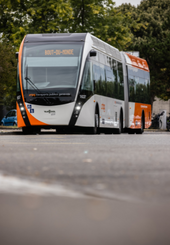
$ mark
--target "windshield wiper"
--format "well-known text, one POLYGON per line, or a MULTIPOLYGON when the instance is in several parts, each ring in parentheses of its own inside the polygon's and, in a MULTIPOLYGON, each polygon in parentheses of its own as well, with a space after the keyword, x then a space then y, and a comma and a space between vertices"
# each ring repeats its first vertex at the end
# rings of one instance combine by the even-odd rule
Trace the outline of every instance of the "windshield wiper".
MULTIPOLYGON (((28 64, 26 67, 26 77, 25 78, 26 82, 30 82, 29 83, 33 88, 35 90, 40 94, 42 94, 42 93, 37 87, 31 80, 28 76, 28 64)), ((43 97, 41 98, 48 103, 52 104, 51 103, 48 99, 47 99, 43 97)))
MULTIPOLYGON (((43 94, 42 93, 37 87, 31 80, 29 77, 25 77, 25 80, 31 85, 34 90, 36 90, 39 94, 43 94)), ((46 98, 42 96, 41 98, 45 101, 51 104, 51 102, 46 98)))
POLYGON ((41 94, 42 93, 37 87, 31 80, 29 77, 25 77, 25 80, 29 82, 29 83, 33 88, 35 90, 39 93, 41 94))

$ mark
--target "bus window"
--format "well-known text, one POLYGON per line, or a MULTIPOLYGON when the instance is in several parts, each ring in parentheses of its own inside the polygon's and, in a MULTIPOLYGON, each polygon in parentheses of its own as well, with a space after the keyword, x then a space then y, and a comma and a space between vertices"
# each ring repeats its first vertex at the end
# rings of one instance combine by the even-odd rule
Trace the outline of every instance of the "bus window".
POLYGON ((92 76, 92 63, 88 61, 87 60, 83 76, 82 85, 81 89, 84 90, 89 91, 93 91, 93 87, 92 76))
POLYGON ((151 103, 150 96, 151 98, 150 93, 150 84, 149 80, 145 79, 146 89, 147 92, 146 103, 149 104, 151 103))
POLYGON ((106 96, 111 97, 113 98, 114 94, 114 81, 115 81, 112 69, 110 67, 106 67, 106 96))
POLYGON ((104 95, 105 97, 106 93, 106 88, 105 73, 104 65, 100 64, 93 64, 93 79, 95 82, 95 93, 100 95, 104 95))
POLYGON ((112 61, 111 57, 107 56, 107 66, 112 67, 112 61))
POLYGON ((118 91, 117 98, 121 100, 124 100, 124 89, 123 74, 123 70, 122 63, 118 62, 117 78, 118 84, 118 91))
POLYGON ((136 86, 135 77, 133 76, 129 76, 129 101, 133 102, 131 101, 135 102, 136 92, 136 86))
POLYGON ((136 85, 136 95, 135 102, 139 102, 144 103, 144 98, 143 94, 144 86, 144 79, 143 78, 135 77, 136 85))

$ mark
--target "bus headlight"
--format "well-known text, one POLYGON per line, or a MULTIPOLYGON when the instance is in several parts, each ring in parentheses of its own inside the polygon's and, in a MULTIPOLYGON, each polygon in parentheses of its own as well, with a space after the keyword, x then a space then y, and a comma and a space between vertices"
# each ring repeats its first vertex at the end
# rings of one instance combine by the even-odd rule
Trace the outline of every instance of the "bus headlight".
POLYGON ((24 105, 22 103, 18 104, 20 105, 20 110, 23 118, 25 118, 25 116, 26 114, 24 105))
POLYGON ((75 108, 75 110, 78 110, 78 112, 81 108, 80 104, 79 106, 78 104, 75 108))
POLYGON ((79 102, 75 107, 75 109, 74 113, 76 116, 77 117, 81 109, 81 104, 79 102))
POLYGON ((21 109, 19 110, 24 111, 25 110, 23 106, 19 108, 21 109))

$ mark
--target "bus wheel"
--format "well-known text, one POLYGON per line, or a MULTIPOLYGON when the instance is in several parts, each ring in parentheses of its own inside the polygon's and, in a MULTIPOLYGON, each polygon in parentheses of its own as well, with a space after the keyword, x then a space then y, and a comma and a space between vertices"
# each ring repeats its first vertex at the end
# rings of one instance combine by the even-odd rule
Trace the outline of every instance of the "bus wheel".
POLYGON ((22 127, 22 130, 23 134, 31 134, 32 131, 31 130, 29 127, 22 127))
POLYGON ((128 134, 134 134, 135 132, 135 130, 130 128, 128 130, 128 134))
POLYGON ((136 134, 142 134, 144 131, 144 117, 142 115, 141 122, 141 128, 136 130, 136 134))
POLYGON ((90 134, 98 134, 99 132, 99 116, 97 112, 97 110, 95 113, 95 117, 94 120, 95 118, 94 123, 94 127, 89 130, 88 130, 90 134))
POLYGON ((63 128, 58 128, 57 130, 56 128, 56 133, 59 134, 64 134, 64 132, 63 128))
POLYGON ((122 110, 120 113, 119 124, 119 125, 118 129, 115 130, 115 134, 121 134, 123 131, 123 119, 122 110))
POLYGON ((93 129, 92 130, 93 132, 91 133, 96 134, 97 134, 99 130, 99 116, 97 112, 95 112, 95 121, 94 119, 95 124, 93 129))

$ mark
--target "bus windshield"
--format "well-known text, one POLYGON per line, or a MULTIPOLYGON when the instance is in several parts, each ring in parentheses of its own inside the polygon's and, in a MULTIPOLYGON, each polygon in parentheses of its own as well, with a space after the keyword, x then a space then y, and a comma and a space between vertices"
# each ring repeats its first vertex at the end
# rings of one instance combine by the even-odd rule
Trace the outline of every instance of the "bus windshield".
POLYGON ((22 69, 22 74, 23 86, 25 91, 29 91, 33 90, 39 93, 43 92, 57 91, 57 89, 64 88, 68 89, 69 88, 75 89, 77 85, 78 80, 78 76, 80 67, 82 50, 83 45, 78 43, 67 43, 63 44, 57 43, 32 43, 30 44, 25 44, 23 52, 22 69))

